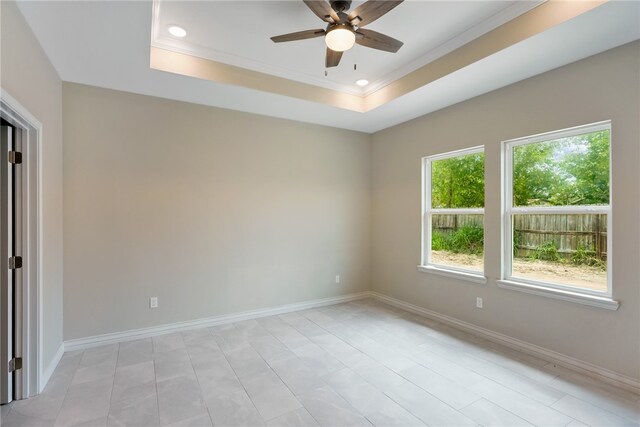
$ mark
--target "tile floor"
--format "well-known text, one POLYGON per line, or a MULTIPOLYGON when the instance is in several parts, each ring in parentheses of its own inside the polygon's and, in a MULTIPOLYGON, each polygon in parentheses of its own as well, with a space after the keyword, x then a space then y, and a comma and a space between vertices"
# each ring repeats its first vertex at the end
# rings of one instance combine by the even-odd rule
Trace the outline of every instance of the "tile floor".
POLYGON ((348 303, 95 348, 66 354, 42 395, 1 407, 2 426, 212 426, 349 426, 354 425, 397 426, 524 426, 616 426, 637 425, 640 418, 640 396, 627 392, 438 323, 371 300, 362 300, 348 303))

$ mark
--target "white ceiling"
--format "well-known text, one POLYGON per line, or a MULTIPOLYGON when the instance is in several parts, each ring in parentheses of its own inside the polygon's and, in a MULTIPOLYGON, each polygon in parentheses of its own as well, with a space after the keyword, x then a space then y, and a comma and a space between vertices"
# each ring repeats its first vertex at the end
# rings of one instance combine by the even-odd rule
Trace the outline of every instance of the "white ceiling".
MULTIPOLYGON (((322 37, 313 39, 277 44, 270 40, 271 36, 311 29, 324 29, 327 25, 314 15, 302 1, 177 1, 155 0, 152 45, 282 77, 349 93, 360 94, 377 89, 421 66, 432 51, 446 43, 450 51, 535 7, 541 1, 406 1, 366 27, 391 36, 404 42, 404 46, 395 54, 356 45, 344 54, 339 66, 328 70, 325 77, 324 59, 326 46, 322 37), (179 25, 188 30, 188 36, 182 39, 171 36, 168 31, 170 25, 179 25), (364 90, 353 83, 360 78, 368 79, 372 83, 364 90)), ((350 8, 354 9, 365 1, 354 1, 350 8)))
MULTIPOLYGON (((275 94, 153 70, 148 66, 152 29, 152 3, 145 1, 99 1, 47 2, 19 1, 20 9, 62 79, 67 81, 308 122, 367 132, 374 132, 543 72, 640 38, 640 1, 613 1, 479 61, 369 112, 360 113, 275 94)), ((268 40, 268 36, 308 28, 321 28, 321 22, 300 2, 201 2, 193 6, 200 9, 171 19, 180 19, 198 45, 218 54, 233 51, 243 53, 234 59, 266 64, 258 71, 267 72, 275 64, 291 76, 296 73, 301 80, 323 78, 322 48, 314 45, 319 39, 275 45, 268 40), (223 6, 226 12, 210 19, 227 19, 241 36, 223 38, 207 45, 205 36, 184 22, 206 22, 206 11, 223 6), (247 25, 246 16, 235 12, 256 3, 264 9, 259 16, 251 16, 247 25), (280 17, 276 22, 259 19, 273 12, 280 17), (293 22, 282 23, 282 14, 293 14, 293 22), (292 56, 279 52, 280 48, 294 52, 292 56), (261 40, 259 48, 251 40, 261 40)), ((477 7, 472 15, 455 2, 413 1, 402 4, 368 28, 386 33, 404 41, 400 63, 389 61, 390 54, 371 50, 365 56, 363 47, 352 53, 357 59, 359 71, 369 73, 366 78, 378 80, 426 63, 445 53, 471 33, 486 31, 518 7, 505 3, 476 1, 468 7, 477 7), (410 27, 393 23, 410 21, 421 16, 434 28, 412 27, 422 35, 414 37, 410 27), (450 19, 454 28, 427 21, 437 9, 441 19, 450 19)), ((330 75, 329 84, 349 83, 354 79, 352 65, 330 75)), ((179 8, 172 4, 166 9, 179 8)))

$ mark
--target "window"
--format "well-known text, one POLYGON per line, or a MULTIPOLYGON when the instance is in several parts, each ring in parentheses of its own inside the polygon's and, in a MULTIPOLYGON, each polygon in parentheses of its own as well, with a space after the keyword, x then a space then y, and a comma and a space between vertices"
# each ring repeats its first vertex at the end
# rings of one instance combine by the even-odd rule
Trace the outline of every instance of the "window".
POLYGON ((572 295, 611 297, 611 261, 610 144, 611 129, 610 121, 551 133, 504 142, 505 171, 504 218, 504 278, 508 281, 572 295))
POLYGON ((486 282, 483 276, 484 266, 484 157, 483 146, 469 149, 423 158, 423 245, 421 270, 453 274, 475 281, 486 282))

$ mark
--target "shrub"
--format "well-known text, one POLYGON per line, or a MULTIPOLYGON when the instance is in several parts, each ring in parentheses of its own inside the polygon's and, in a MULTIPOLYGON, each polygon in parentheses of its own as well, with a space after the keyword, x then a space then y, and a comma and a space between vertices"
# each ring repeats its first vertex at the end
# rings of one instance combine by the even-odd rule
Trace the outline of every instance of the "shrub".
POLYGON ((556 244, 554 241, 548 241, 543 244, 537 247, 534 251, 530 256, 530 258, 539 260, 556 261, 560 261, 560 258, 556 244))
POLYGON ((441 232, 437 231, 434 230, 432 237, 432 241, 431 245, 432 249, 437 251, 442 250, 447 250, 447 249, 449 245, 448 240, 448 236, 441 232))
POLYGON ((601 260, 597 258, 595 251, 588 250, 584 245, 580 244, 576 250, 571 257, 571 262, 576 265, 587 265, 597 267, 602 269, 606 269, 606 263, 601 260))
POLYGON ((512 254, 514 257, 518 256, 518 249, 522 242, 523 237, 522 236, 522 232, 518 231, 519 230, 514 230, 513 239, 513 244, 512 248, 513 252, 512 254))
POLYGON ((457 253, 476 254, 481 254, 483 251, 483 228, 475 226, 463 226, 451 234, 451 250, 457 253))
POLYGON ((483 237, 484 232, 483 228, 476 226, 463 226, 453 232, 449 235, 434 230, 432 237, 432 250, 444 250, 456 253, 473 254, 482 254, 483 250, 483 237))

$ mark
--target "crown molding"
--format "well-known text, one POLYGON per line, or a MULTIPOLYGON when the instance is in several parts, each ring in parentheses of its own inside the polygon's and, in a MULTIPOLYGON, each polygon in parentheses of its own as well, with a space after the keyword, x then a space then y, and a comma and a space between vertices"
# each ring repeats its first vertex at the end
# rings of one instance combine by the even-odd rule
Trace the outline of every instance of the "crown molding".
POLYGON ((230 53, 202 46, 191 45, 164 35, 159 26, 162 0, 153 0, 151 46, 156 48, 193 56, 290 80, 321 87, 335 91, 357 96, 366 96, 383 88, 409 73, 418 69, 456 49, 484 34, 544 3, 547 0, 533 0, 517 2, 478 24, 468 29, 441 45, 428 51, 422 56, 379 78, 374 78, 366 88, 354 88, 352 84, 347 85, 335 82, 328 79, 276 66, 230 53))
POLYGON ((439 58, 461 47, 475 39, 528 12, 546 2, 548 0, 530 0, 517 2, 478 24, 461 33, 442 44, 428 51, 422 56, 375 80, 369 84, 364 92, 365 97, 387 86, 395 81, 416 70, 425 66, 439 58))
POLYGON ((230 53, 206 47, 190 45, 163 35, 159 23, 162 0, 153 0, 153 11, 151 45, 153 47, 178 53, 185 54, 233 66, 298 82, 312 85, 356 96, 364 96, 364 89, 357 88, 305 73, 294 71, 230 53))
MULTIPOLYGON (((374 84, 378 89, 364 93, 354 94, 292 79, 214 60, 189 52, 180 52, 174 47, 168 49, 157 42, 152 43, 150 64, 153 69, 249 88, 324 104, 357 112, 366 113, 455 72, 561 24, 604 4, 608 0, 600 0, 573 2, 559 0, 539 1, 535 0, 524 4, 510 7, 486 21, 484 25, 479 25, 433 50, 430 55, 421 59, 425 64, 396 79, 391 78, 374 84), (490 26, 503 21, 507 21, 491 30, 490 26)), ((154 18, 159 13, 161 0, 154 0, 154 18)), ((159 30, 155 18, 152 27, 152 37, 156 37, 159 30)), ((418 65, 423 62, 415 62, 412 66, 418 65)))

